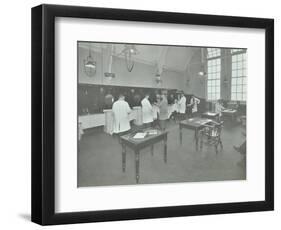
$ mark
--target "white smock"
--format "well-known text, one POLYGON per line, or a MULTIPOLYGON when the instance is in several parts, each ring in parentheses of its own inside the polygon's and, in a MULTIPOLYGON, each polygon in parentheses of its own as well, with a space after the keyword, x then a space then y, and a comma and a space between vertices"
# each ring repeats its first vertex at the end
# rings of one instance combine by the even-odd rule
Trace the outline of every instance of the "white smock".
POLYGON ((179 113, 184 114, 185 114, 186 110, 186 97, 184 96, 182 96, 178 102, 179 108, 179 113))
POLYGON ((119 133, 124 132, 130 130, 130 123, 129 114, 131 111, 131 110, 128 103, 126 101, 122 100, 117 100, 119 101, 114 102, 112 107, 113 117, 113 133, 119 133))
POLYGON ((153 111, 152 106, 148 99, 146 98, 145 98, 141 101, 142 109, 142 120, 144 124, 153 122, 153 111))

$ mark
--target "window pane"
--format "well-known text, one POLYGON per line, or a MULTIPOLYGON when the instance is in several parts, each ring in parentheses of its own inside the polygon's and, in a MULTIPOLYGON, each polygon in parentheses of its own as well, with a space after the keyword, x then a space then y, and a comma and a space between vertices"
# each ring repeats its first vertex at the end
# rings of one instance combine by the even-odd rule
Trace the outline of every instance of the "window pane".
POLYGON ((237 92, 242 92, 242 85, 237 85, 237 92))
POLYGON ((238 100, 242 100, 242 93, 237 93, 237 97, 236 95, 237 99, 238 100))
POLYGON ((237 64, 237 68, 240 69, 242 69, 242 62, 238 62, 237 64))
POLYGON ((242 70, 240 68, 238 71, 237 69, 237 74, 238 76, 242 76, 242 70))
POLYGON ((237 78, 237 85, 241 85, 242 83, 242 78, 237 78))

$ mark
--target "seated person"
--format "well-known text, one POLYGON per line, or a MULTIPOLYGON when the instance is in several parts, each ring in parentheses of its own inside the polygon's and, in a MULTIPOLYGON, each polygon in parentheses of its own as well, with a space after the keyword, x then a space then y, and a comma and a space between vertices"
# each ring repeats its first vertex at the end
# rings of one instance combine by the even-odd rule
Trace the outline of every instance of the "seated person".
POLYGON ((219 114, 219 118, 221 118, 222 115, 222 111, 225 109, 223 105, 223 101, 221 99, 217 100, 217 101, 215 105, 215 112, 219 114))

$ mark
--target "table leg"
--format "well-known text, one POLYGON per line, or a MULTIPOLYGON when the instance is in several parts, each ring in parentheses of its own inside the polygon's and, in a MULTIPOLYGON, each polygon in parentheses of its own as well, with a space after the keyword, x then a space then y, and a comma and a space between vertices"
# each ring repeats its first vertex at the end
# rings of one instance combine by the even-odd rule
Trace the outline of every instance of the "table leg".
POLYGON ((139 172, 139 150, 135 150, 135 157, 136 171, 136 183, 139 183, 139 177, 140 179, 139 172))
POLYGON ((122 143, 122 171, 125 172, 126 166, 126 147, 124 143, 122 143))
POLYGON ((164 139, 164 162, 167 163, 167 135, 164 139))
POLYGON ((182 129, 181 125, 179 129, 180 131, 180 145, 182 145, 182 129))
POLYGON ((154 145, 152 143, 151 148, 151 154, 153 157, 154 151, 154 145))
POLYGON ((195 132, 195 137, 196 147, 196 151, 198 151, 198 129, 196 129, 195 132))

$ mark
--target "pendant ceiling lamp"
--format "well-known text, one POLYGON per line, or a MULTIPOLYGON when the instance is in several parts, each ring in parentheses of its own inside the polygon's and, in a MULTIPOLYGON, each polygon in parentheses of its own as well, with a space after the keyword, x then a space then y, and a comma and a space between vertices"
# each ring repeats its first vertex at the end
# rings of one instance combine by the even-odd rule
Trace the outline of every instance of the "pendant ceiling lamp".
POLYGON ((89 54, 86 58, 85 60, 84 58, 84 71, 87 76, 92 77, 95 75, 96 71, 96 60, 95 62, 92 56, 91 49, 91 44, 89 47, 89 54))
POLYGON ((139 53, 138 50, 137 50, 135 45, 125 45, 123 50, 122 52, 124 55, 127 69, 130 73, 133 69, 134 67, 134 61, 132 57, 135 55, 137 55, 139 53))

